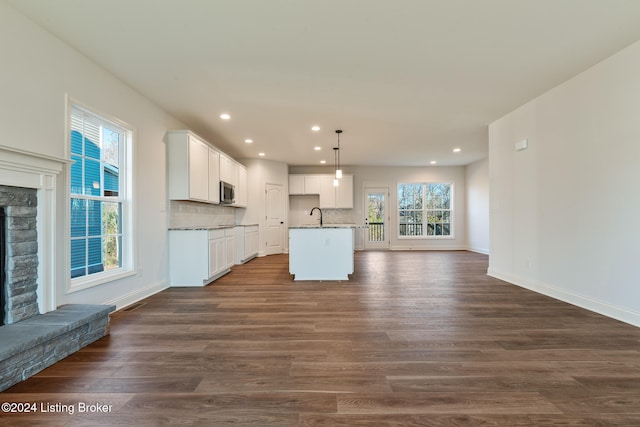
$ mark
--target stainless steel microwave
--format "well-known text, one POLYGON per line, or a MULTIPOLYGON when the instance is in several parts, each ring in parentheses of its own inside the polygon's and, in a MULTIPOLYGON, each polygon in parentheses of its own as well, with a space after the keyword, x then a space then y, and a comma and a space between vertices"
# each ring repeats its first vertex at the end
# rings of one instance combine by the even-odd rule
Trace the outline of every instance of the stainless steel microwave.
POLYGON ((227 204, 233 204, 235 201, 235 189, 233 185, 224 181, 220 181, 220 203, 227 204))

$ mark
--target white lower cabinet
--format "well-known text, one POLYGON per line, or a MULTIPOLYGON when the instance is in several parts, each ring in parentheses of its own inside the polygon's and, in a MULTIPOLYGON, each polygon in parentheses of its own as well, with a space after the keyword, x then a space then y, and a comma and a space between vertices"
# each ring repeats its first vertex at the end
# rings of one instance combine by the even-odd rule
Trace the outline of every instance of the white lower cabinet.
POLYGON ((233 228, 228 228, 230 229, 225 229, 225 260, 226 268, 231 268, 235 264, 234 255, 234 245, 235 237, 233 228))
POLYGON ((169 230, 169 255, 170 285, 175 287, 204 286, 230 271, 230 266, 227 261, 229 246, 231 250, 231 265, 233 265, 233 228, 211 230, 207 229, 187 230, 169 230), (230 239, 226 234, 231 231, 230 239))
POLYGON ((239 226, 235 228, 235 264, 243 264, 257 256, 259 245, 259 229, 257 225, 253 225, 251 226, 239 226))

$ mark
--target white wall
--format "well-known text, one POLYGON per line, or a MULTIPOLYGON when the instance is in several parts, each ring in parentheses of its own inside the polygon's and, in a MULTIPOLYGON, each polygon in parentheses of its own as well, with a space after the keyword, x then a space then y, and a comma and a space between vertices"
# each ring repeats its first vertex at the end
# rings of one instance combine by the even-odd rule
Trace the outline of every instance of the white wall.
MULTIPOLYGON (((461 250, 466 249, 466 245, 465 170, 464 166, 454 167, 384 167, 362 166, 343 166, 343 174, 354 174, 354 207, 352 215, 356 224, 363 225, 365 216, 364 203, 364 187, 389 187, 390 195, 388 205, 391 218, 390 249, 395 250, 410 250, 414 249, 429 250, 461 250), (432 239, 398 238, 397 227, 397 183, 411 183, 412 182, 446 182, 454 184, 454 236, 450 238, 432 239)), ((331 173, 332 168, 326 167, 312 167, 293 166, 288 169, 290 174, 319 173, 331 173)), ((359 228, 356 232, 356 249, 363 249, 363 230, 359 228)))
POLYGON ((489 126, 491 215, 489 274, 612 317, 640 326, 640 265, 638 261, 640 230, 637 223, 640 213, 640 46, 638 42, 493 123, 489 126), (529 149, 514 152, 514 142, 528 138, 529 149))
MULTIPOLYGON (((289 213, 288 211, 289 226, 318 225, 320 216, 318 211, 314 211, 312 216, 310 215, 313 208, 319 206, 319 195, 293 195, 289 197, 289 213)), ((323 214, 323 216, 323 222, 325 219, 323 214)))
POLYGON ((489 162, 487 158, 465 166, 465 172, 466 192, 465 196, 467 212, 466 211, 467 227, 467 248, 472 251, 487 254, 489 253, 489 162))
POLYGON ((258 256, 262 256, 266 255, 265 248, 265 243, 266 239, 265 234, 266 225, 265 218, 266 207, 265 202, 265 190, 267 184, 274 184, 283 186, 285 204, 283 210, 285 217, 285 223, 283 227, 283 248, 286 253, 288 250, 288 243, 287 222, 286 216, 288 211, 287 199, 288 189, 288 169, 285 163, 275 161, 260 159, 242 159, 241 162, 248 167, 248 198, 249 202, 246 209, 238 209, 236 215, 236 220, 237 224, 248 225, 259 224, 259 252, 258 256))
POLYGON ((67 232, 68 228, 67 207, 67 170, 58 178, 57 221, 56 231, 57 239, 57 304, 74 303, 115 303, 120 307, 151 294, 167 286, 167 216, 165 150, 163 139, 167 130, 185 128, 182 124, 113 76, 24 17, 0 0, 0 94, 0 144, 11 147, 57 157, 69 158, 65 128, 66 116, 66 95, 99 112, 118 118, 135 128, 135 173, 136 219, 134 225, 137 244, 137 274, 129 278, 68 294, 66 288, 69 278, 67 232))

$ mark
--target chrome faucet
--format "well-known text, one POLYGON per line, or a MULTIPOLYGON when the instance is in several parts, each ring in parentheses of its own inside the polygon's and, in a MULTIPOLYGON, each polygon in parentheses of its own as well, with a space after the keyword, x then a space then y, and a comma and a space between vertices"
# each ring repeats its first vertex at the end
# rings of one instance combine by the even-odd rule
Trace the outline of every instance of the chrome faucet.
POLYGON ((320 213, 320 224, 321 228, 323 226, 323 222, 322 211, 319 207, 313 207, 310 213, 310 215, 313 215, 314 210, 316 210, 317 209, 320 213))

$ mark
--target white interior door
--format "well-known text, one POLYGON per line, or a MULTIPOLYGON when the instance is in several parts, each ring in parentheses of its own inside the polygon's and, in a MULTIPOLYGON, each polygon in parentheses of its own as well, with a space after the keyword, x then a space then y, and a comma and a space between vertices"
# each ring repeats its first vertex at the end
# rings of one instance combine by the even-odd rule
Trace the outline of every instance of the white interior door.
POLYGON ((266 184, 265 194, 266 194, 265 200, 266 224, 265 238, 266 244, 266 255, 283 253, 284 245, 285 202, 283 185, 273 184, 266 184))
POLYGON ((365 249, 389 249, 389 216, 388 209, 389 189, 385 187, 378 187, 376 188, 365 188, 364 195, 365 193, 364 204, 365 222, 369 228, 364 230, 364 245, 365 249))

